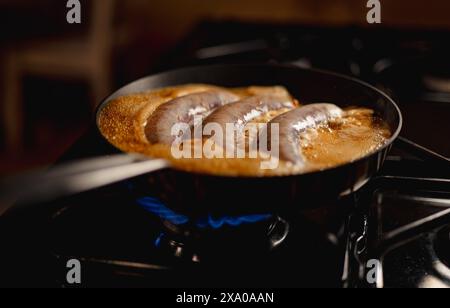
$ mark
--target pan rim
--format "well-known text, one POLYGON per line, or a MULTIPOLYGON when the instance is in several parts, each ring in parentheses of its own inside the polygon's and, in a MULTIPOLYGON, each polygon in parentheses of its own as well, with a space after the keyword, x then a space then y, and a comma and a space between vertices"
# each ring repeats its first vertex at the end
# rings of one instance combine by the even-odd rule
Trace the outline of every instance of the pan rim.
MULTIPOLYGON (((98 123, 100 113, 107 105, 111 101, 122 91, 134 85, 149 79, 161 77, 164 75, 175 74, 184 71, 192 70, 236 67, 247 68, 269 68, 292 69, 307 72, 312 72, 340 78, 360 85, 376 93, 391 103, 396 111, 398 118, 398 123, 397 128, 390 138, 387 140, 383 146, 355 160, 329 168, 302 173, 297 174, 277 175, 257 175, 253 176, 249 175, 233 175, 215 174, 200 172, 183 170, 175 167, 169 167, 169 169, 182 173, 214 178, 253 179, 261 179, 292 178, 302 176, 312 176, 326 172, 332 172, 345 167, 365 161, 376 154, 382 152, 391 147, 402 131, 403 125, 403 116, 401 110, 395 101, 384 92, 369 83, 354 77, 339 73, 322 69, 314 68, 304 68, 296 66, 292 64, 279 64, 270 63, 266 64, 218 64, 208 65, 188 66, 160 72, 142 77, 127 84, 119 88, 99 103, 94 114, 95 118, 96 128, 102 138, 110 145, 122 153, 132 154, 119 149, 107 140, 101 132, 98 123)), ((159 88, 153 88, 145 91, 157 90, 159 88)), ((148 157, 152 159, 158 159, 152 157, 148 157)))

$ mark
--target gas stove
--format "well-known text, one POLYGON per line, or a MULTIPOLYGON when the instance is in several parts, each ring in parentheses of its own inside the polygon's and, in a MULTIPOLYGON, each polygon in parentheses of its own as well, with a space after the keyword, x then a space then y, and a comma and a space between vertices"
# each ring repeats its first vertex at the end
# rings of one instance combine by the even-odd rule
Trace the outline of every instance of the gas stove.
MULTIPOLYGON (((152 196, 144 195, 129 181, 44 204, 17 207, 0 218, 0 241, 3 253, 0 257, 1 285, 70 287, 66 279, 68 260, 75 259, 82 263, 84 287, 112 286, 167 287, 313 287, 385 288, 400 287, 450 287, 450 150, 446 136, 449 132, 450 100, 444 66, 449 60, 443 57, 447 33, 389 30, 311 28, 299 26, 268 26, 231 23, 206 23, 199 26, 188 38, 162 59, 155 71, 196 64, 256 62, 276 62, 332 70, 361 78, 378 86, 397 99, 406 119, 404 137, 397 141, 381 173, 358 192, 310 210, 295 210, 288 214, 260 213, 244 216, 223 216, 189 217, 174 211, 152 196)), ((103 154, 103 148, 93 128, 61 160, 66 161, 103 154)))
POLYGON ((10 211, 2 219, 2 283, 25 285, 71 286, 65 282, 67 260, 76 259, 83 263, 83 286, 90 287, 106 286, 185 287, 440 287, 450 287, 449 247, 450 233, 450 180, 444 177, 448 172, 430 152, 429 161, 424 160, 425 153, 421 149, 416 152, 398 141, 382 172, 357 193, 314 210, 297 211, 286 217, 263 213, 239 217, 206 217, 193 220, 168 208, 152 196, 139 196, 128 181, 47 204, 32 205, 10 211), (371 260, 378 260, 380 273, 375 281, 368 281, 371 260))
POLYGON ((357 209, 350 219, 350 224, 357 227, 350 232, 350 241, 349 258, 354 258, 353 263, 355 267, 353 274, 359 273, 359 279, 349 279, 358 282, 357 286, 385 288, 396 288, 400 287, 413 288, 450 287, 450 273, 448 253, 450 247, 448 228, 450 221, 450 181, 445 176, 448 172, 448 167, 443 167, 443 170, 429 169, 429 161, 404 159, 403 156, 392 155, 382 173, 364 188, 356 194, 357 209), (378 274, 376 280, 367 279, 371 268, 370 261, 378 261, 378 274), (411 170, 406 173, 402 170, 411 170))

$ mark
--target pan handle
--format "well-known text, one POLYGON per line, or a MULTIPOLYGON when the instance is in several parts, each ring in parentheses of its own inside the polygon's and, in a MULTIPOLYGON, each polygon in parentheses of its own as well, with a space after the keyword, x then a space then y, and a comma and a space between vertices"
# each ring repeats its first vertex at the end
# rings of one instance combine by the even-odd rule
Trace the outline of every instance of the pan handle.
POLYGON ((58 198, 83 192, 156 171, 168 168, 170 165, 167 160, 159 159, 150 159, 144 156, 133 154, 120 154, 108 156, 99 157, 58 165, 46 171, 38 171, 31 173, 10 178, 0 182, 0 215, 5 211, 9 204, 16 203, 36 203, 50 201, 58 198))

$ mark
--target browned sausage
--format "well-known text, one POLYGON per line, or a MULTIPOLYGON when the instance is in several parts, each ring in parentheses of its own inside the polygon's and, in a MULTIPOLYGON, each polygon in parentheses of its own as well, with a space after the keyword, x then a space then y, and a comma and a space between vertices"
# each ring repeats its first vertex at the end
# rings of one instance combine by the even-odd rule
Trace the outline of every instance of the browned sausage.
MULTIPOLYGON (((272 124, 279 124, 279 151, 280 159, 297 164, 303 163, 304 159, 300 150, 300 134, 310 128, 314 128, 335 118, 342 117, 343 115, 343 110, 332 104, 313 104, 309 105, 306 105, 283 114, 273 119, 269 124, 269 131, 272 124)), ((269 141, 272 136, 270 132, 268 135, 269 141)))
POLYGON ((177 137, 171 134, 173 126, 179 123, 186 123, 193 127, 194 117, 199 116, 204 117, 217 108, 232 102, 239 100, 239 96, 226 91, 217 90, 197 93, 180 97, 173 100, 158 107, 148 120, 145 129, 146 136, 149 142, 153 144, 164 144, 171 145, 177 137))

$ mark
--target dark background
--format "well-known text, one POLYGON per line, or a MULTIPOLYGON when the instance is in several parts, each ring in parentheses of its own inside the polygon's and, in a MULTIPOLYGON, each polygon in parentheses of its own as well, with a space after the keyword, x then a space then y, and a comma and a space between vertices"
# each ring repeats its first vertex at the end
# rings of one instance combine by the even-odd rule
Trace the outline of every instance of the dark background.
MULTIPOLYGON (((135 79, 163 69, 159 62, 201 23, 208 20, 224 20, 245 21, 250 23, 319 25, 328 27, 353 26, 369 27, 365 21, 367 10, 365 0, 336 1, 332 0, 245 0, 163 0, 102 0, 92 1, 82 0, 82 25, 69 25, 66 21, 66 0, 0 0, 0 76, 2 96, 0 114, 0 176, 51 163, 63 153, 86 129, 92 118, 92 111, 100 100, 114 89, 135 79)), ((412 1, 383 1, 383 25, 378 27, 429 29, 450 29, 450 1, 444 0, 412 1)))

